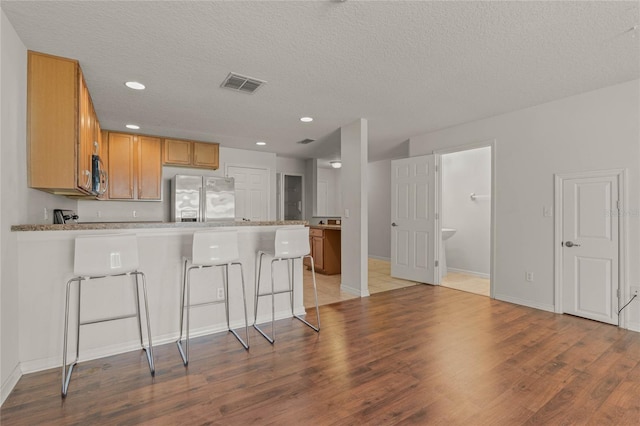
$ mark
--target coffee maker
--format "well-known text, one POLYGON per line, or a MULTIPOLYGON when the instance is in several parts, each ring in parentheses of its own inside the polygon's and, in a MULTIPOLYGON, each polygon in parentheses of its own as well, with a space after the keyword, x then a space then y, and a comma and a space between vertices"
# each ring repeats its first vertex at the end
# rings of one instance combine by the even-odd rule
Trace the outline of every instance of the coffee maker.
POLYGON ((53 215, 54 217, 54 224, 63 224, 76 223, 77 225, 78 215, 74 211, 70 210, 54 209, 53 215))

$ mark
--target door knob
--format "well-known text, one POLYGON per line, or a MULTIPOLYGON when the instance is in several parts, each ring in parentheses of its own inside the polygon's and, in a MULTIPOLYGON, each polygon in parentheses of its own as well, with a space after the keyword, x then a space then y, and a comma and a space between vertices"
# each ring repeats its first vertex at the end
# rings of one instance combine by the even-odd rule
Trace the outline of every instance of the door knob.
POLYGON ((390 225, 393 227, 397 227, 398 225, 394 222, 390 225))
POLYGON ((576 244, 571 241, 568 241, 564 243, 565 246, 570 248, 575 246, 576 247, 580 247, 580 244, 576 244))

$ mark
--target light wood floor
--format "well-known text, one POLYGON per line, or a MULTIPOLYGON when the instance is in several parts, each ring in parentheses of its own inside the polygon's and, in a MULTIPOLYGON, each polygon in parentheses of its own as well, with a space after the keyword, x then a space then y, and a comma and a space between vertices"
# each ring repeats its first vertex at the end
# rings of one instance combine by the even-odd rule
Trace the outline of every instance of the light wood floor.
POLYGON ((441 281, 441 285, 450 288, 490 297, 490 280, 478 277, 473 275, 457 272, 450 271, 441 281))
MULTIPOLYGON (((390 261, 368 258, 369 290, 370 294, 378 293, 395 289, 417 285, 420 283, 390 277, 390 261)), ((316 284, 318 292, 318 303, 320 306, 352 299, 360 297, 340 290, 341 280, 341 275, 325 275, 316 273, 316 284)), ((304 291, 304 307, 309 308, 315 306, 311 272, 305 269, 303 277, 304 291)))
POLYGON ((277 321, 278 335, 274 346, 252 331, 250 351, 245 351, 229 332, 193 339, 189 368, 183 367, 174 343, 156 347, 156 377, 151 379, 142 350, 82 363, 74 374, 66 401, 60 399, 60 370, 56 369, 23 376, 0 410, 1 425, 194 425, 209 424, 232 425, 383 425, 406 424, 451 425, 637 425, 640 418, 640 333, 625 331, 610 325, 506 303, 438 286, 416 285, 321 307, 322 331, 318 334, 294 319, 277 321))

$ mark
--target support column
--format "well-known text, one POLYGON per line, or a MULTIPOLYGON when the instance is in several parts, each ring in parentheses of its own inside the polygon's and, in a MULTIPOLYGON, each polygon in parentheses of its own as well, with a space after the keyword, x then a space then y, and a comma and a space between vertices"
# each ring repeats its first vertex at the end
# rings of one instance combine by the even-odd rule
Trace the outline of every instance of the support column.
POLYGON ((341 290, 363 297, 369 296, 368 283, 368 192, 367 173, 368 151, 368 125, 366 119, 359 119, 354 122, 341 128, 341 160, 343 165, 341 171, 342 201, 342 236, 341 240, 342 260, 342 275, 341 290))

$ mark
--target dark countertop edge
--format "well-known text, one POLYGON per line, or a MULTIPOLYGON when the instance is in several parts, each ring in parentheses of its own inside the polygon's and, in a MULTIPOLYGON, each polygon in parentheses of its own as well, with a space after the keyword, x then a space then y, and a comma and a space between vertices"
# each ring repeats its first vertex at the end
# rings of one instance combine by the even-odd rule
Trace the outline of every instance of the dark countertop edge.
POLYGON ((68 231, 91 230, 129 229, 174 228, 201 228, 241 226, 276 226, 299 225, 308 225, 308 221, 237 221, 221 221, 219 222, 130 222, 126 223, 120 222, 107 223, 109 222, 95 223, 67 224, 35 224, 15 225, 11 227, 11 231, 18 232, 43 231, 68 231))

